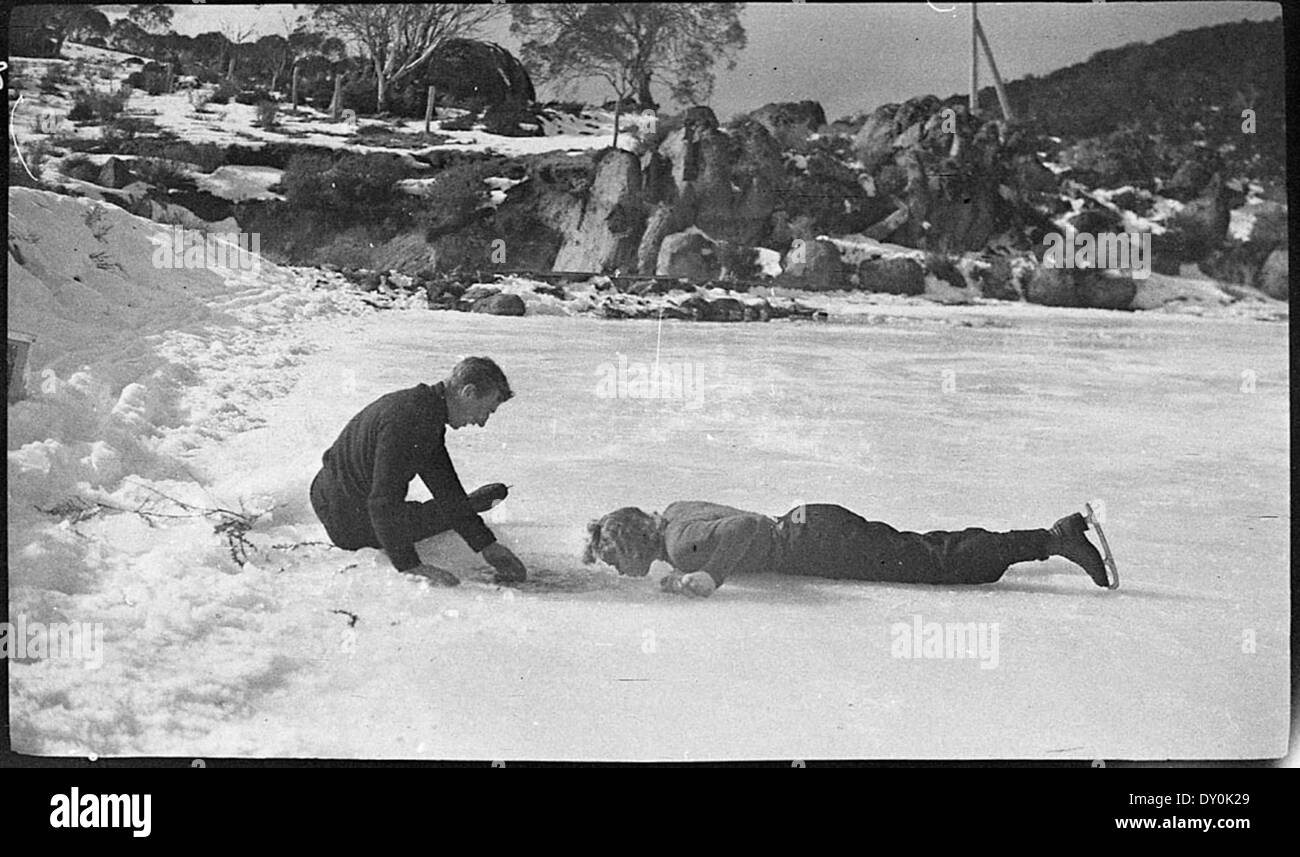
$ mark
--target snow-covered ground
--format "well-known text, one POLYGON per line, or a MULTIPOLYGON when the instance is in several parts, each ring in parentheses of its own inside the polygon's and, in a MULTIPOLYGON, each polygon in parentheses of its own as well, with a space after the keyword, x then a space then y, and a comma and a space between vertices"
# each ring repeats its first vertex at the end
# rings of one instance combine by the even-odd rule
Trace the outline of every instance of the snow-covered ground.
POLYGON ((11 661, 13 748, 33 753, 451 758, 662 759, 862 757, 1196 758, 1280 756, 1288 730, 1289 384, 1286 325, 1237 319, 986 305, 833 305, 831 323, 710 324, 603 321, 563 316, 504 318, 403 307, 376 312, 314 270, 158 270, 151 265, 153 223, 90 202, 16 189, 10 199, 9 324, 36 335, 34 396, 9 408, 8 558, 11 620, 101 624, 102 666, 56 657, 11 661), (705 602, 660 594, 654 578, 634 582, 579 561, 586 521, 621 504, 655 508, 690 497, 778 514, 801 502, 836 502, 905 529, 1040 527, 1092 500, 1103 502, 1124 588, 1103 592, 1063 559, 1017 566, 996 586, 957 589, 762 577, 732 580, 705 602), (499 588, 453 534, 420 544, 423 557, 457 570, 464 585, 445 591, 395 573, 380 552, 329 548, 305 497, 321 454, 354 411, 388 390, 436 379, 464 354, 495 356, 518 394, 485 427, 448 434, 466 485, 505 480, 513 492, 487 519, 533 572, 518 590, 499 588), (997 658, 895 658, 897 627, 934 622, 997 626, 997 658), (598 384, 612 369, 658 362, 700 381, 681 399, 602 398, 598 384), (222 508, 252 520, 244 553, 214 526, 231 519, 222 508))

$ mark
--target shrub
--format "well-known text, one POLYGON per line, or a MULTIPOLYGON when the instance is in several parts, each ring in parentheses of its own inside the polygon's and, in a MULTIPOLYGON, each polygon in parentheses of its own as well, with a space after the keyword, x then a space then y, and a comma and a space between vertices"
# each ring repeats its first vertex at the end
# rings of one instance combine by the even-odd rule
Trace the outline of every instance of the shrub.
POLYGON ((58 94, 62 88, 70 84, 71 80, 65 68, 60 64, 51 64, 41 79, 39 86, 41 92, 47 94, 58 94))
POLYGON ((60 165, 59 169, 61 173, 69 177, 83 181, 96 182, 101 168, 95 164, 86 154, 76 153, 64 159, 60 165))
POLYGON ((313 210, 324 210, 332 207, 332 192, 329 174, 333 166, 333 159, 327 155, 307 154, 301 154, 292 156, 284 170, 281 182, 287 201, 292 207, 313 210))
POLYGON ((265 89, 260 87, 250 90, 237 92, 234 96, 236 103, 253 106, 260 106, 261 103, 275 100, 271 93, 265 89))
POLYGON ((483 180, 497 173, 501 163, 500 159, 463 164, 451 167, 437 174, 426 191, 423 207, 417 215, 417 221, 426 231, 426 238, 431 241, 441 235, 457 231, 479 215, 479 207, 486 198, 488 189, 483 180))
POLYGON ((340 209, 348 210, 358 206, 367 209, 389 209, 396 200, 397 193, 393 187, 399 180, 409 177, 410 171, 404 164, 399 156, 385 153, 350 153, 345 155, 335 164, 332 174, 334 188, 340 209))
POLYGON ((536 114, 522 101, 507 101, 490 107, 485 110, 482 121, 487 132, 507 136, 537 136, 541 133, 536 114))
POLYGON ((212 93, 208 96, 208 103, 217 104, 228 104, 231 98, 239 94, 238 88, 231 82, 223 79, 218 84, 212 93))
POLYGON ((276 123, 276 118, 279 106, 277 102, 268 100, 258 102, 256 106, 257 116, 254 124, 258 127, 269 129, 275 127, 276 123))
POLYGON ((193 189, 197 186, 179 164, 169 160, 154 158, 138 158, 131 166, 133 171, 146 183, 163 190, 184 189, 193 189))
POLYGON ((125 109, 127 98, 120 91, 116 93, 107 93, 96 90, 84 90, 76 94, 73 106, 68 115, 69 121, 84 122, 96 121, 105 122, 114 119, 125 109))

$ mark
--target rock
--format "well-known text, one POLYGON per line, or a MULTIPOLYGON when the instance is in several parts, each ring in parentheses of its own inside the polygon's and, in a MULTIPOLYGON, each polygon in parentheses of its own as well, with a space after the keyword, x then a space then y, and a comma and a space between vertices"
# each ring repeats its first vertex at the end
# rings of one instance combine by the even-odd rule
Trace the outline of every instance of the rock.
POLYGON ((968 288, 964 277, 955 265, 947 258, 938 254, 928 254, 924 266, 924 294, 927 299, 946 304, 965 304, 972 303, 974 298, 973 290, 968 288))
POLYGON ((134 175, 125 162, 118 158, 112 157, 107 160, 100 169, 97 184, 107 188, 121 189, 139 179, 134 175))
POLYGON ((897 104, 885 104, 872 112, 853 139, 854 151, 868 173, 874 173, 878 168, 892 159, 893 142, 898 135, 894 129, 893 120, 901 105, 897 104))
POLYGON ((376 271, 363 269, 358 271, 353 281, 365 291, 377 291, 381 284, 381 275, 376 271))
POLYGON ((782 266, 783 271, 777 282, 800 288, 818 291, 845 289, 843 265, 837 248, 829 242, 821 240, 806 241, 796 240, 790 251, 786 255, 782 266))
POLYGON ((1191 306, 1216 307, 1225 306, 1233 302, 1233 298, 1220 289, 1212 280, 1167 276, 1156 272, 1143 279, 1134 281, 1136 289, 1130 308, 1137 310, 1149 310, 1170 307, 1186 307, 1191 306))
POLYGON ((524 316, 526 311, 525 305, 520 295, 508 293, 499 293, 483 297, 475 301, 471 307, 470 312, 507 316, 524 316))
POLYGON ((798 102, 769 103, 749 114, 749 117, 763 126, 783 149, 801 149, 806 148, 809 137, 827 124, 823 108, 818 102, 809 100, 798 102))
POLYGON ((719 126, 718 120, 711 108, 701 105, 696 105, 688 108, 683 115, 683 128, 688 132, 688 136, 697 136, 702 133, 717 130, 719 126))
POLYGON ((435 86, 439 95, 446 94, 460 101, 479 101, 493 106, 512 101, 525 104, 536 101, 534 86, 526 69, 510 52, 496 44, 467 39, 454 38, 443 41, 432 53, 422 67, 412 75, 413 85, 422 94, 429 85, 435 86))
POLYGON ((722 262, 717 243, 696 227, 687 230, 665 236, 660 245, 655 273, 659 276, 679 277, 699 281, 715 280, 720 274, 722 262))
POLYGON ((858 267, 859 288, 866 291, 900 295, 920 295, 925 291, 926 285, 924 268, 918 261, 908 258, 888 258, 886 259, 870 259, 861 262, 858 267))
POLYGON ((556 257, 552 270, 602 273, 616 269, 635 270, 641 227, 635 222, 641 209, 640 193, 641 181, 639 160, 635 155, 621 150, 607 149, 599 156, 591 186, 576 223, 565 234, 565 240, 556 257))
POLYGON ((651 210, 637 250, 637 273, 644 275, 657 273, 659 256, 664 238, 675 232, 681 231, 686 225, 681 223, 674 207, 666 202, 660 202, 651 210))
POLYGON ((1132 308, 1132 302, 1137 290, 1136 282, 1127 272, 1084 269, 1074 271, 1077 296, 1082 306, 1092 308, 1116 310, 1128 310, 1132 308))
POLYGON ((1001 256, 994 258, 988 267, 979 272, 980 288, 983 295, 987 298, 1016 301, 1020 300, 1021 296, 1016 286, 1014 271, 1009 259, 1001 256))
POLYGON ((464 290, 460 297, 464 302, 472 304, 478 301, 501 293, 501 289, 496 287, 483 284, 475 284, 464 290))
POLYGON ((1287 250, 1282 248, 1272 251, 1266 259, 1261 269, 1257 282, 1257 287, 1266 294, 1273 298, 1285 301, 1289 300, 1289 263, 1287 250))
POLYGON ((1026 286, 1025 299, 1029 302, 1048 306, 1067 307, 1076 307, 1081 305, 1075 281, 1071 269, 1040 266, 1032 274, 1026 286))

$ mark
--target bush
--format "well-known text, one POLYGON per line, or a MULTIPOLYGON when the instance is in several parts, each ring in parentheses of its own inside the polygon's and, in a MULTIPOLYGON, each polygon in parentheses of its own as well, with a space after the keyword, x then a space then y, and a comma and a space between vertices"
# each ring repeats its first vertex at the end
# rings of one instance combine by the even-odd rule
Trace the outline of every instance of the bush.
POLYGON ((274 97, 268 90, 259 87, 251 90, 241 91, 234 95, 234 99, 236 103, 253 106, 260 106, 261 102, 275 101, 274 97))
POLYGON ((51 64, 41 79, 39 86, 40 91, 45 94, 59 94, 61 88, 69 85, 71 81, 66 69, 60 64, 51 64))
POLYGON ((68 115, 69 121, 82 122, 100 121, 105 122, 114 119, 125 109, 127 97, 120 92, 114 93, 107 93, 95 90, 77 92, 73 106, 68 115))
POLYGON ((281 182, 287 202, 294 208, 301 208, 309 210, 326 210, 332 207, 333 201, 329 175, 333 165, 333 159, 327 155, 307 154, 300 154, 292 156, 284 170, 281 182))
POLYGON ((334 190, 338 201, 336 206, 344 211, 358 207, 368 210, 389 210, 397 200, 398 192, 393 189, 396 182, 410 176, 411 172, 399 156, 385 153, 348 153, 339 159, 332 172, 334 190))
POLYGON ((62 174, 71 178, 89 182, 96 182, 101 169, 85 154, 78 153, 65 158, 60 165, 59 169, 62 174))
POLYGON ((480 122, 478 115, 471 112, 455 118, 441 121, 439 127, 445 131, 472 131, 480 122))
POLYGON ((172 161, 155 158, 137 158, 130 167, 143 181, 152 186, 166 191, 173 190, 195 190, 195 183, 179 164, 172 161))
POLYGON ((218 84, 215 89, 208 98, 208 103, 227 105, 231 98, 239 94, 238 87, 229 81, 223 79, 218 84))
POLYGON ((42 179, 44 165, 53 150, 47 141, 40 140, 22 149, 22 162, 18 158, 11 140, 9 162, 9 187, 23 187, 38 188, 43 186, 42 179), (26 163, 26 170, 22 164, 26 163))
POLYGON ((256 108, 257 116, 255 122, 255 126, 268 129, 274 128, 276 124, 276 119, 279 106, 277 102, 268 100, 257 103, 256 108))
POLYGON ((483 122, 486 132, 506 136, 537 136, 541 134, 537 116, 525 103, 518 101, 508 101, 488 107, 483 114, 483 122), (523 127, 527 125, 534 127, 523 127))
MULTIPOLYGON (((453 166, 437 174, 427 189, 423 207, 416 216, 417 221, 426 231, 426 238, 431 241, 439 236, 459 230, 479 215, 479 207, 487 197, 488 189, 483 180, 498 173, 503 161, 498 159, 453 166)), ((484 215, 492 213, 484 210, 484 215)))

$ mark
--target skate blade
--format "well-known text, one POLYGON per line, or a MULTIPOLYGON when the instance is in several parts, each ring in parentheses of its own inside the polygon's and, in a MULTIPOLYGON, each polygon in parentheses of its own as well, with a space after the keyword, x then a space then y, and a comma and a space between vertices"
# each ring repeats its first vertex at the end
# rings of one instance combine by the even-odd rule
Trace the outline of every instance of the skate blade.
POLYGON ((1119 588, 1120 582, 1117 566, 1101 525, 1094 510, 1089 503, 1085 503, 1085 519, 1096 534, 1102 548, 1103 560, 1107 573, 1107 588, 1113 590, 1119 588))

